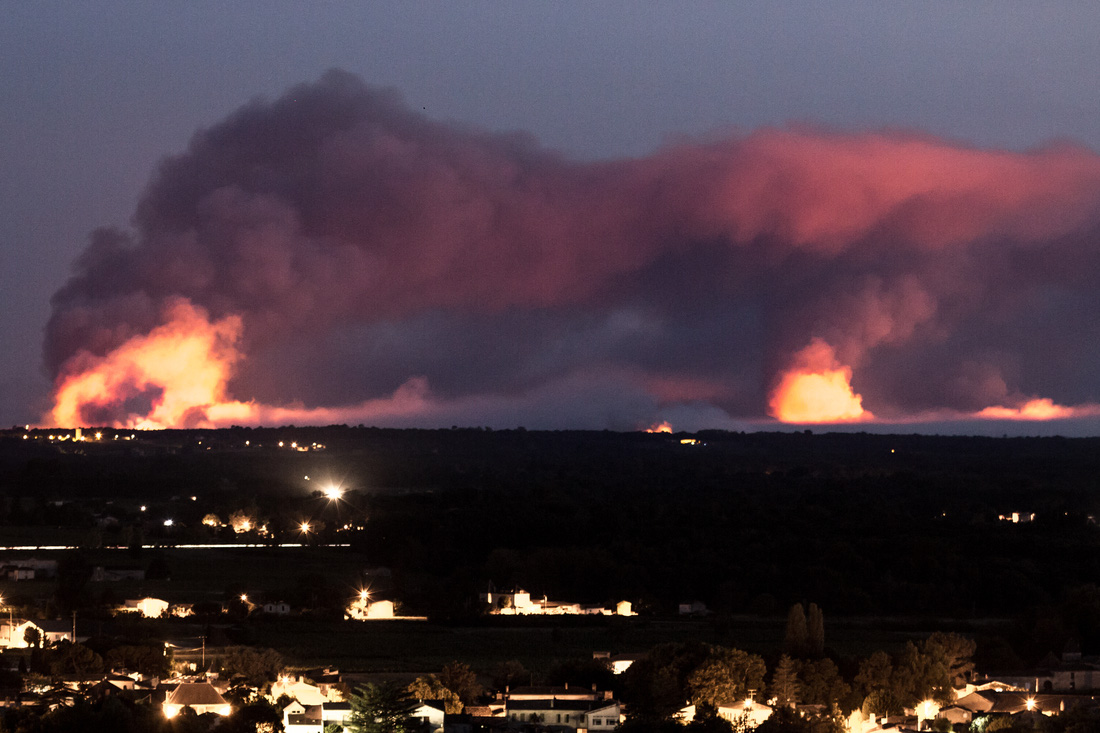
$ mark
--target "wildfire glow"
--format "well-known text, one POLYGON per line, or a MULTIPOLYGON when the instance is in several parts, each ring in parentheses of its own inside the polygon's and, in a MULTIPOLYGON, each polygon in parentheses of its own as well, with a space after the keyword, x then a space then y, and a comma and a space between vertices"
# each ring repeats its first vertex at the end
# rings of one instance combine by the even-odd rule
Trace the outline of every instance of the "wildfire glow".
POLYGON ((74 426, 102 421, 88 418, 99 413, 110 413, 116 427, 151 429, 184 426, 209 426, 209 408, 226 405, 225 387, 234 364, 241 358, 235 346, 241 331, 241 319, 233 315, 212 323, 204 310, 183 299, 174 299, 165 309, 165 323, 144 335, 135 336, 104 357, 94 357, 84 354, 74 359, 79 370, 72 369, 59 380, 53 409, 47 419, 55 425, 74 426), (129 401, 147 401, 148 412, 134 412, 125 408, 129 401), (125 416, 118 417, 119 410, 125 410, 125 416))
POLYGON ((795 423, 820 423, 871 420, 873 415, 862 408, 862 397, 852 391, 850 382, 852 374, 851 368, 838 363, 833 348, 820 339, 814 339, 808 346, 796 355, 796 365, 784 374, 774 391, 769 403, 771 414, 782 422, 795 423))
POLYGON ((646 429, 645 432, 650 433, 672 433, 673 431, 671 424, 666 421, 664 421, 658 424, 655 424, 646 429))
POLYGON ((1092 416, 1100 414, 1100 405, 1090 404, 1074 406, 1066 406, 1057 404, 1048 398, 1034 398, 1017 407, 991 406, 976 413, 975 417, 989 419, 1033 420, 1037 421, 1092 416))

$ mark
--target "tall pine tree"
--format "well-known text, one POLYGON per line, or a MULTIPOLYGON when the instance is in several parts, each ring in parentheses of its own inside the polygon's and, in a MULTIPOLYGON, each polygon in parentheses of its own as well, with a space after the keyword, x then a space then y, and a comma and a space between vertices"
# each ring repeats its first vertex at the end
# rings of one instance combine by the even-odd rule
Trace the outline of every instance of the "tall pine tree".
POLYGON ((784 652, 793 657, 802 657, 807 653, 808 641, 808 632, 806 615, 801 603, 795 603, 789 611, 783 648, 784 652))
POLYGON ((824 625, 822 612, 815 603, 810 603, 808 607, 807 618, 807 651, 810 656, 816 658, 821 657, 824 653, 824 625))

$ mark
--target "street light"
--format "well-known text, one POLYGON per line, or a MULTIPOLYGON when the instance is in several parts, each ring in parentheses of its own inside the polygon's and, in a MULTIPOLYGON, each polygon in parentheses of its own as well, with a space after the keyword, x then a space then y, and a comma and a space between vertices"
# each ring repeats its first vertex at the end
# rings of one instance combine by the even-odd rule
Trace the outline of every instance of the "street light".
POLYGON ((323 489, 323 494, 331 501, 336 501, 342 498, 344 492, 342 489, 334 485, 331 484, 323 489))

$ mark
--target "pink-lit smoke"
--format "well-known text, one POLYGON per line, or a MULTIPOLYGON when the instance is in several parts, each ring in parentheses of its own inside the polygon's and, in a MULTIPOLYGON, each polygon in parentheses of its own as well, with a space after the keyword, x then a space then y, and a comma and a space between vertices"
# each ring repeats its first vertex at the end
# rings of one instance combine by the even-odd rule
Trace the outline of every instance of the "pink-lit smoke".
POLYGON ((592 163, 568 160, 521 134, 495 134, 434 121, 407 109, 395 93, 370 88, 346 73, 333 72, 272 102, 255 102, 195 136, 185 154, 164 161, 137 208, 133 231, 97 230, 69 282, 54 297, 44 356, 56 384, 57 406, 45 422, 139 426, 358 422, 388 425, 476 424, 632 428, 661 423, 722 426, 767 415, 798 422, 958 417, 1042 419, 1097 413, 1100 324, 1100 156, 1070 145, 1023 153, 969 149, 909 133, 844 134, 805 129, 769 129, 714 142, 672 145, 642 159, 592 163), (173 332, 210 345, 219 373, 212 378, 185 348, 158 340, 173 332), (824 386, 839 413, 814 413, 813 385, 824 386), (172 381, 199 371, 211 379, 205 392, 172 381), (805 409, 794 417, 782 408, 794 396, 805 409))

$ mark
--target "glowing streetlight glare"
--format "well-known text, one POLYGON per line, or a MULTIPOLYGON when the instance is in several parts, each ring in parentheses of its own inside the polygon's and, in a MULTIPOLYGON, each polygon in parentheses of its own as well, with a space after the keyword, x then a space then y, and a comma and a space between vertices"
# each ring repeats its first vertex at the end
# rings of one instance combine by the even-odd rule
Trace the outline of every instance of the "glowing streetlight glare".
POLYGON ((241 594, 240 596, 240 600, 245 603, 247 603, 248 599, 247 594, 241 594))
POLYGON ((338 500, 342 498, 343 490, 334 485, 330 485, 323 490, 323 494, 330 500, 338 500))
POLYGON ((1026 707, 1028 711, 1033 711, 1035 708, 1036 702, 1034 698, 1028 698, 1026 701, 1026 707))
POLYGON ((302 522, 300 525, 300 531, 304 533, 308 533, 311 528, 309 522, 302 522))

